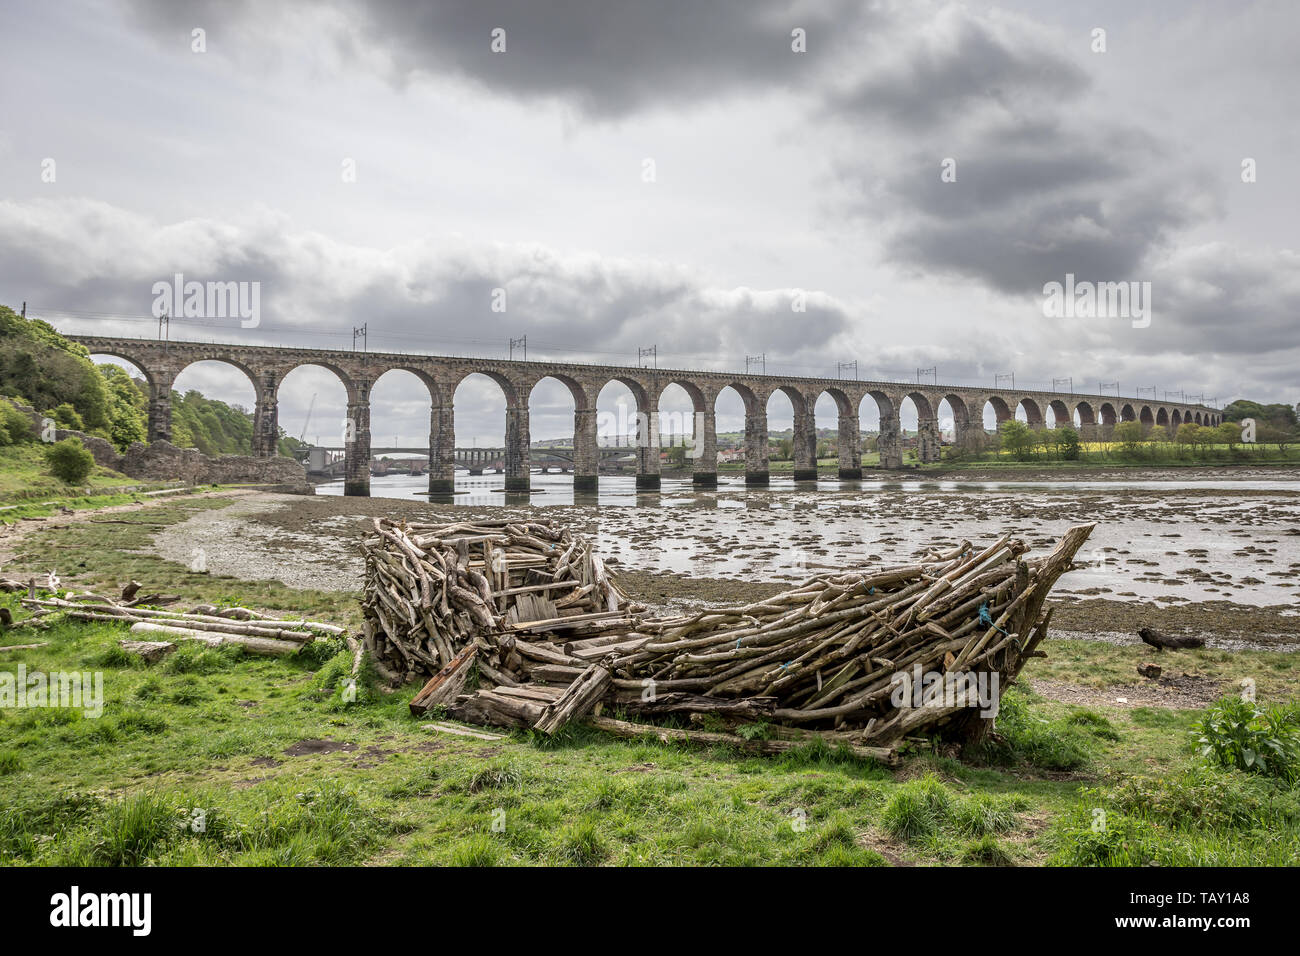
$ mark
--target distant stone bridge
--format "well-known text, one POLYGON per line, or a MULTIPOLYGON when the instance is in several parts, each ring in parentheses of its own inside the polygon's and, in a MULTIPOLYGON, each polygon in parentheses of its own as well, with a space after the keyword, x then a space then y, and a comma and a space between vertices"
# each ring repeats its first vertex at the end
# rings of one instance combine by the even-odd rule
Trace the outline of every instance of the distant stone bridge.
POLYGON ((946 400, 953 413, 956 443, 970 447, 983 436, 983 409, 990 404, 1000 425, 1022 408, 1031 427, 1044 428, 1049 409, 1057 423, 1078 421, 1084 440, 1105 438, 1115 422, 1133 420, 1145 425, 1220 424, 1223 412, 1209 406, 1097 395, 1006 389, 563 363, 74 335, 92 354, 122 358, 140 367, 149 385, 148 439, 171 437, 171 389, 178 373, 195 362, 220 361, 240 369, 255 388, 254 455, 274 457, 278 446, 277 391, 286 374, 303 365, 321 366, 336 374, 348 393, 345 494, 368 495, 371 452, 370 392, 375 382, 388 371, 403 370, 418 376, 431 394, 429 491, 436 494, 454 491, 454 393, 460 381, 477 372, 496 380, 506 399, 506 490, 527 491, 530 481, 529 395, 540 380, 554 377, 568 388, 574 400, 574 487, 593 490, 598 482, 597 396, 609 382, 622 382, 633 394, 637 407, 637 486, 658 488, 660 471, 659 400, 664 389, 675 383, 689 394, 696 412, 692 464, 696 484, 717 485, 716 399, 728 386, 738 393, 745 406, 745 475, 747 484, 762 485, 769 481, 767 402, 777 390, 788 396, 794 411, 794 479, 816 478, 815 404, 823 393, 833 398, 838 410, 839 477, 848 480, 861 478, 860 407, 869 396, 876 404, 881 424, 877 447, 883 468, 903 467, 899 409, 910 397, 919 415, 917 454, 922 463, 939 460, 938 406, 946 400))
MULTIPOLYGON (((505 471, 507 448, 471 447, 453 449, 453 461, 456 466, 466 469, 472 474, 480 474, 486 470, 505 471)), ((576 457, 576 451, 574 447, 554 446, 533 446, 530 451, 530 465, 545 468, 556 464, 566 471, 572 471, 576 457)), ((371 463, 387 455, 405 455, 418 456, 418 462, 422 468, 427 466, 427 451, 424 447, 393 447, 371 448, 371 463)), ((599 461, 610 461, 636 454, 636 446, 602 446, 598 448, 599 461)), ((312 446, 324 452, 346 452, 346 446, 312 446)))

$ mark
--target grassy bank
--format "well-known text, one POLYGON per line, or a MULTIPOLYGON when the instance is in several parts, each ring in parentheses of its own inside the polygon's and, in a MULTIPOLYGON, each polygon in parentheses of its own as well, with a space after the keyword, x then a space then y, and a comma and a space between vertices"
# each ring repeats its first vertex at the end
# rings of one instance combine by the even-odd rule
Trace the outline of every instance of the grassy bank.
POLYGON ((0 505, 29 502, 35 499, 63 499, 110 492, 114 489, 141 487, 141 482, 105 468, 97 466, 83 483, 73 488, 51 475, 44 457, 46 445, 31 443, 0 447, 0 505))
MULTIPOLYGON (((341 694, 347 656, 340 644, 323 643, 291 658, 255 658, 226 649, 184 647, 155 666, 122 654, 118 626, 67 622, 40 633, 4 634, 0 644, 46 641, 46 647, 3 653, 0 670, 102 673, 105 709, 97 719, 72 709, 0 708, 0 864, 144 864, 788 864, 1293 863, 1300 862, 1300 808, 1295 791, 1239 772, 1208 770, 1191 746, 1197 710, 1070 704, 1017 689, 1006 695, 993 744, 959 762, 940 749, 917 745, 894 770, 823 748, 809 748, 778 759, 753 757, 727 750, 620 740, 579 728, 547 741, 520 732, 492 742, 436 733, 406 711, 415 686, 386 695, 364 681, 354 703, 341 694)), ((66 584, 105 589, 133 578, 191 601, 228 601, 357 624, 356 594, 303 590, 201 574, 158 556, 150 547, 155 531, 230 500, 198 497, 155 503, 110 525, 81 521, 27 535, 15 546, 17 566, 45 566, 55 559, 66 584)), ((1225 684, 1255 675, 1262 698, 1295 696, 1294 658, 1274 652, 1164 654, 1161 662, 1225 684)), ((1055 640, 1027 676, 1102 686, 1128 681, 1139 649, 1055 640)), ((13 595, 0 598, 16 617, 22 614, 13 595)))

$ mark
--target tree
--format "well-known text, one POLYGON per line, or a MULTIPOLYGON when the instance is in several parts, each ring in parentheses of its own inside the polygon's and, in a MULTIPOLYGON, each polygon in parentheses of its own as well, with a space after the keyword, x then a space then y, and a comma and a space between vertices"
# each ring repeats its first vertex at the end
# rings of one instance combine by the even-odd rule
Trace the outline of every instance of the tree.
POLYGON ((1051 458, 1055 458, 1057 454, 1059 445, 1059 435, 1057 428, 1043 428, 1035 431, 1035 436, 1038 443, 1051 458))
POLYGON ((1230 452, 1234 450, 1236 445, 1242 443, 1242 429, 1238 423, 1226 421, 1218 426, 1209 430, 1215 443, 1228 444, 1230 452))
POLYGON ((1081 453, 1081 443, 1079 433, 1072 426, 1066 426, 1057 430, 1058 447, 1063 460, 1072 461, 1079 460, 1081 453))
POLYGON ((1037 436, 1026 424, 1014 419, 1010 419, 1000 425, 999 430, 1002 447, 1014 456, 1017 460, 1026 461, 1030 459, 1034 447, 1037 441, 1037 436))
POLYGON ((1296 431, 1283 429, 1267 424, 1257 427, 1257 440, 1261 445, 1276 444, 1284 456, 1288 445, 1295 443, 1297 439, 1296 431))
POLYGON ((1288 404, 1279 403, 1266 405, 1243 399, 1232 402, 1223 409, 1224 420, 1238 422, 1245 418, 1252 418, 1261 423, 1266 422, 1280 428, 1287 429, 1293 428, 1298 424, 1296 408, 1288 404))
POLYGON ((117 449, 124 452, 134 442, 145 442, 147 435, 147 399, 126 371, 119 366, 104 363, 98 367, 107 385, 109 396, 109 437, 117 449))
POLYGON ((45 457, 52 474, 67 484, 80 484, 93 470, 96 464, 93 455, 84 447, 79 439, 71 437, 50 445, 46 450, 45 457))
POLYGON ((1120 443, 1126 454, 1135 454, 1144 441, 1144 436, 1141 424, 1136 421, 1124 421, 1115 425, 1112 435, 1114 441, 1120 443))
POLYGON ((1176 440, 1178 444, 1184 448, 1196 446, 1200 445, 1202 441, 1201 434, 1203 430, 1202 426, 1194 422, 1184 422, 1178 429, 1176 435, 1176 440))

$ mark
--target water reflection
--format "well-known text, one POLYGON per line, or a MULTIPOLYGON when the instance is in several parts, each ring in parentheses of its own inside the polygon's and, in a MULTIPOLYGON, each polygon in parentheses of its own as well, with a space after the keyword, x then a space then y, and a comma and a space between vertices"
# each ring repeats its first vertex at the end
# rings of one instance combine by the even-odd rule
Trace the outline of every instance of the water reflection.
MULTIPOLYGON (((1118 493, 1136 490, 1209 490, 1300 491, 1300 482, 1259 480, 1209 480, 1129 481, 1117 480, 978 482, 919 480, 872 480, 796 482, 791 477, 773 477, 768 488, 748 488, 740 475, 720 476, 717 489, 697 489, 689 477, 664 477, 657 492, 636 488, 634 475, 602 475, 597 491, 574 491, 570 474, 533 474, 531 491, 505 493, 503 475, 470 476, 466 471, 456 473, 454 494, 429 495, 426 476, 394 475, 372 477, 371 497, 418 498, 436 503, 480 507, 526 505, 700 508, 704 509, 805 510, 820 508, 849 496, 907 492, 925 493, 1054 492, 1109 490, 1118 493), (789 500, 781 501, 780 492, 790 492, 789 500)), ((342 481, 317 485, 317 495, 342 495, 342 481)))

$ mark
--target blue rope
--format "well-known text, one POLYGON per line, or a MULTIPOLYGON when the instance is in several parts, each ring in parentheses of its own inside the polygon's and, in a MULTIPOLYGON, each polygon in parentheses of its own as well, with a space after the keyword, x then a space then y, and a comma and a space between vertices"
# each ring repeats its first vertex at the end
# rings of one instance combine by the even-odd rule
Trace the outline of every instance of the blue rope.
POLYGON ((993 621, 986 602, 980 605, 978 619, 980 624, 986 626, 991 626, 1004 635, 1009 633, 999 626, 993 621))

